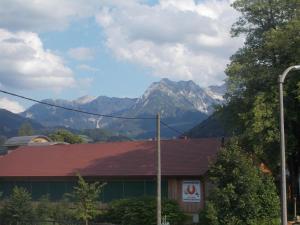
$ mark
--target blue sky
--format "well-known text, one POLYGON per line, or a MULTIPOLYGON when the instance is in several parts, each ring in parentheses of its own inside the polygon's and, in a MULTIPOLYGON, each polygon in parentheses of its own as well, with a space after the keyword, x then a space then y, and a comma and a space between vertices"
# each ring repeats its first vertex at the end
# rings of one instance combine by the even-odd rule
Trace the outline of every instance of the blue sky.
MULTIPOLYGON (((79 79, 92 78, 91 84, 88 84, 80 90, 73 90, 69 89, 56 94, 59 95, 63 95, 63 98, 72 99, 85 95, 97 96, 102 95, 113 97, 137 97, 142 94, 150 83, 160 79, 151 76, 150 71, 136 64, 124 62, 126 61, 116 59, 105 46, 105 35, 97 23, 94 18, 88 18, 73 23, 65 30, 58 32, 49 32, 45 33, 40 36, 43 41, 45 48, 57 51, 66 61, 66 65, 73 69, 75 76, 79 79), (68 52, 69 50, 78 48, 78 46, 92 50, 92 56, 88 59, 73 59, 68 52)), ((50 92, 44 97, 51 96, 50 92)))
MULTIPOLYGON (((165 77, 174 80, 192 80, 203 87, 223 83, 225 76, 224 71, 230 55, 234 53, 242 44, 243 40, 231 38, 229 33, 231 24, 237 19, 238 15, 230 6, 231 0, 206 0, 201 1, 187 0, 162 0, 158 1, 134 0, 37 0, 1 0, 0 5, 0 85, 1 89, 14 92, 40 100, 48 98, 60 98, 72 100, 84 95, 97 96, 102 95, 120 97, 140 97, 151 83, 165 77)), ((5 108, 14 112, 20 112, 32 104, 32 103, 0 94, 0 108, 5 108)))

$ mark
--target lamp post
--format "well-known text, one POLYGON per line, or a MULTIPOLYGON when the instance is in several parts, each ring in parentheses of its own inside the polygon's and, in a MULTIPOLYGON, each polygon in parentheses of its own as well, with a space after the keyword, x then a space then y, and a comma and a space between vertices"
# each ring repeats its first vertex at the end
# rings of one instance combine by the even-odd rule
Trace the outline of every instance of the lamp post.
POLYGON ((285 152, 285 144, 284 123, 284 115, 283 94, 283 85, 285 78, 290 71, 295 70, 300 70, 300 65, 297 65, 289 67, 282 73, 284 74, 279 75, 279 90, 280 110, 280 139, 281 159, 281 224, 283 225, 287 225, 287 209, 286 190, 286 173, 285 152))

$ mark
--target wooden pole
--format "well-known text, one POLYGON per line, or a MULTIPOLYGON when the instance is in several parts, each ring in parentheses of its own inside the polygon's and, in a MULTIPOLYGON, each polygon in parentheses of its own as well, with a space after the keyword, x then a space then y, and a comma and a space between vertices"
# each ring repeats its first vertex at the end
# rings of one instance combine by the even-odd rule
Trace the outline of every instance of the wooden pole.
POLYGON ((157 117, 157 154, 157 225, 161 225, 161 154, 160 137, 160 115, 158 112, 157 117))

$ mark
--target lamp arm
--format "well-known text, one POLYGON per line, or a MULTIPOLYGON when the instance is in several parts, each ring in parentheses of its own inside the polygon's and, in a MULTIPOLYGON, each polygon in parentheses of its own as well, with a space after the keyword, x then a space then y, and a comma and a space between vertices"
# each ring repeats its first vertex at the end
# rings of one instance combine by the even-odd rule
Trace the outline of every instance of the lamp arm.
POLYGON ((279 83, 284 83, 284 81, 288 73, 292 70, 300 70, 300 65, 294 65, 296 66, 291 66, 286 69, 283 73, 284 74, 279 75, 279 83))

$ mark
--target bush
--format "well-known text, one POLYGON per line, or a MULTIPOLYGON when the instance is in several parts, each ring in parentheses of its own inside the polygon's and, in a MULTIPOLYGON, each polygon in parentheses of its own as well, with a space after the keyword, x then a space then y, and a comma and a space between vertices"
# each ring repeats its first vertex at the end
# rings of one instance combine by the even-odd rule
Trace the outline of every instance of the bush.
POLYGON ((74 208, 72 211, 71 206, 69 202, 68 203, 65 199, 59 202, 53 203, 52 203, 50 211, 50 219, 58 222, 69 222, 76 221, 75 217, 74 208))
POLYGON ((180 208, 177 202, 173 200, 164 200, 162 204, 162 215, 166 215, 167 219, 168 222, 173 225, 182 225, 187 218, 180 208))
POLYGON ((35 215, 37 220, 42 220, 40 221, 49 220, 51 218, 51 214, 52 210, 51 204, 49 200, 49 196, 47 195, 43 196, 42 196, 37 204, 36 208, 35 209, 35 215))
MULTIPOLYGON (((113 201, 110 205, 108 210, 105 216, 107 221, 115 224, 130 225, 156 225, 156 198, 132 198, 130 199, 124 199, 113 201)), ((186 218, 176 202, 171 200, 163 200, 162 205, 162 215, 166 215, 168 222, 173 225, 179 225, 183 223, 186 218)))

